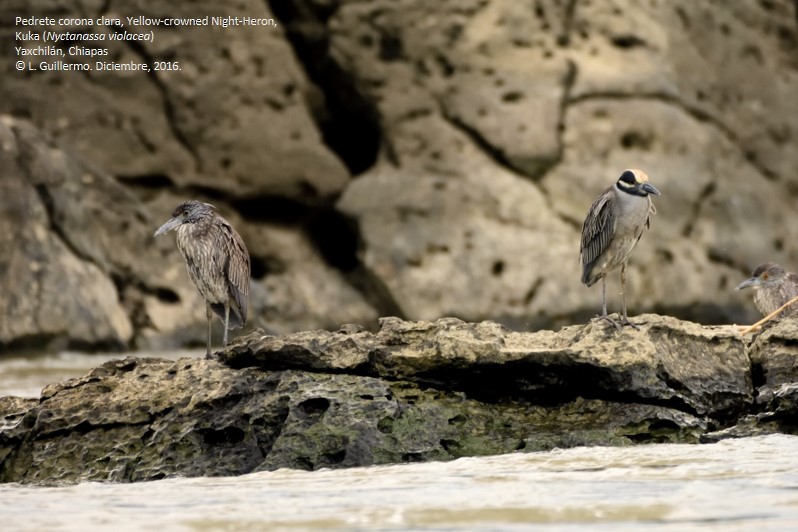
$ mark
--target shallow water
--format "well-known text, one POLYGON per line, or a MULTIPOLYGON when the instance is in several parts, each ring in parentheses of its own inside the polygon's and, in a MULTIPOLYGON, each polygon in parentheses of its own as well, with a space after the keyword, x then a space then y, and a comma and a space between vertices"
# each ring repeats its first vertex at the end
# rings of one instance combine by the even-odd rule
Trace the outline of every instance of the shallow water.
MULTIPOLYGON (((530 528, 554 530, 785 530, 798 528, 798 436, 775 435, 727 441, 712 445, 656 445, 621 448, 579 448, 547 452, 461 459, 446 463, 413 464, 310 472, 284 470, 224 478, 172 479, 130 485, 90 483, 58 488, 0 485, 0 520, 2 530, 137 530, 157 528, 164 530, 293 530, 310 529, 409 530, 526 530, 530 528)), ((26 362, 0 358, 0 396, 14 391, 36 390, 61 373, 79 374, 108 358, 70 353, 26 362)))
MULTIPOLYGON (((28 353, 24 354, 0 356, 0 397, 10 395, 24 397, 38 397, 44 386, 70 378, 80 377, 108 360, 121 359, 133 354, 122 353, 92 354, 65 351, 53 354, 28 353)), ((198 350, 184 350, 168 352, 137 352, 134 356, 166 358, 176 360, 182 357, 204 357, 205 349, 198 350)))

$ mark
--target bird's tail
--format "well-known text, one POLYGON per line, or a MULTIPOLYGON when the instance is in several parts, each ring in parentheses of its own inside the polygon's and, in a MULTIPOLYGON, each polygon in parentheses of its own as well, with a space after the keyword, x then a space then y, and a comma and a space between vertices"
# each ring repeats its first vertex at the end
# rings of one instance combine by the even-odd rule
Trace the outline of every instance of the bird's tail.
POLYGON ((595 284, 601 277, 600 271, 596 273, 593 268, 593 264, 588 264, 583 266, 583 269, 581 281, 584 284, 589 287, 595 284))
MULTIPOLYGON (((229 324, 229 328, 234 329, 242 327, 245 322, 235 306, 236 305, 230 305, 229 324)), ((225 305, 220 303, 211 303, 211 309, 223 322, 225 317, 225 305)))

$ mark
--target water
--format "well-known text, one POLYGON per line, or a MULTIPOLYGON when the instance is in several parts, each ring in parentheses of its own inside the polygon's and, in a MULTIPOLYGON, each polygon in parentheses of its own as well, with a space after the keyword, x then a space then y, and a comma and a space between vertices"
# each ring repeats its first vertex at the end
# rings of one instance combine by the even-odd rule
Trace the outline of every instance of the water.
MULTIPOLYGON (((0 396, 38 397, 43 387, 48 384, 85 375, 92 369, 109 360, 127 357, 128 353, 90 354, 69 351, 52 354, 33 353, 22 355, 0 356, 0 396)), ((182 357, 201 357, 205 356, 205 349, 199 350, 187 350, 168 352, 136 352, 135 356, 146 357, 156 357, 176 360, 182 357)))
MULTIPOLYGON (((413 464, 311 472, 284 470, 224 478, 172 479, 128 485, 92 483, 56 488, 0 485, 0 522, 3 530, 143 530, 157 527, 162 530, 294 530, 319 529, 376 530, 566 530, 785 530, 798 528, 798 436, 774 435, 702 445, 655 445, 624 448, 579 448, 536 453, 461 459, 446 463, 413 464)), ((65 353, 56 357, 43 357, 26 363, 12 359, 0 359, 0 394, 40 387, 35 368, 41 365, 45 384, 61 369, 74 374, 82 364, 95 365, 102 357, 65 353)))

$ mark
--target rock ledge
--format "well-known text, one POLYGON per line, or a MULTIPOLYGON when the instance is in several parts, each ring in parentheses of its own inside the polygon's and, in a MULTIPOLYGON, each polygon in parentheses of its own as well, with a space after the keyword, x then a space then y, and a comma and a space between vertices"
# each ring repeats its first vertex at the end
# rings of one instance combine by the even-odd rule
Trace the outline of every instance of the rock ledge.
POLYGON ((232 475, 284 467, 310 469, 421 461, 585 445, 625 445, 637 443, 716 441, 721 438, 793 429, 798 385, 793 382, 798 340, 798 320, 783 320, 747 344, 732 327, 705 327, 661 315, 637 316, 641 328, 618 331, 600 320, 551 332, 517 333, 491 322, 469 323, 450 318, 427 323, 384 318, 376 334, 351 325, 336 331, 307 331, 274 338, 256 330, 208 359, 129 358, 108 362, 81 378, 47 386, 38 401, 0 398, 0 481, 49 484, 90 480, 139 481, 175 476, 232 475))

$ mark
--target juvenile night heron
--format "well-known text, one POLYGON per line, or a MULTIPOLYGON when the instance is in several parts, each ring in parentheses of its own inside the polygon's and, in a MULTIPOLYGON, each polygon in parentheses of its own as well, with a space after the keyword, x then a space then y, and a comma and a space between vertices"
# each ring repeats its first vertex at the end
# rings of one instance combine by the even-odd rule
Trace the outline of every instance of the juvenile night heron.
POLYGON ((602 313, 600 318, 608 321, 619 328, 623 325, 634 325, 628 320, 625 298, 625 270, 632 251, 641 237, 644 229, 649 227, 650 215, 657 212, 648 194, 660 195, 659 191, 648 182, 648 177, 643 171, 632 169, 624 171, 615 183, 601 194, 590 207, 582 228, 580 257, 583 268, 581 282, 590 287, 601 278, 602 284, 602 313), (623 317, 619 324, 607 315, 606 294, 606 274, 620 266, 621 270, 620 275, 623 317))
MULTIPOLYGON (((751 277, 737 286, 736 291, 751 287, 755 290, 754 301, 757 308, 763 315, 767 316, 798 295, 798 274, 791 272, 787 272, 779 265, 771 262, 767 262, 758 266, 753 272, 751 277)), ((780 312, 779 317, 785 317, 798 311, 798 302, 780 312)))
POLYGON ((174 210, 171 218, 154 233, 155 237, 177 228, 177 246, 185 260, 190 278, 206 301, 206 314, 208 322, 207 341, 207 355, 211 350, 211 328, 213 312, 224 322, 223 345, 227 345, 229 329, 243 326, 246 322, 250 277, 250 256, 242 238, 224 218, 214 212, 211 205, 193 200, 182 203, 174 210))

